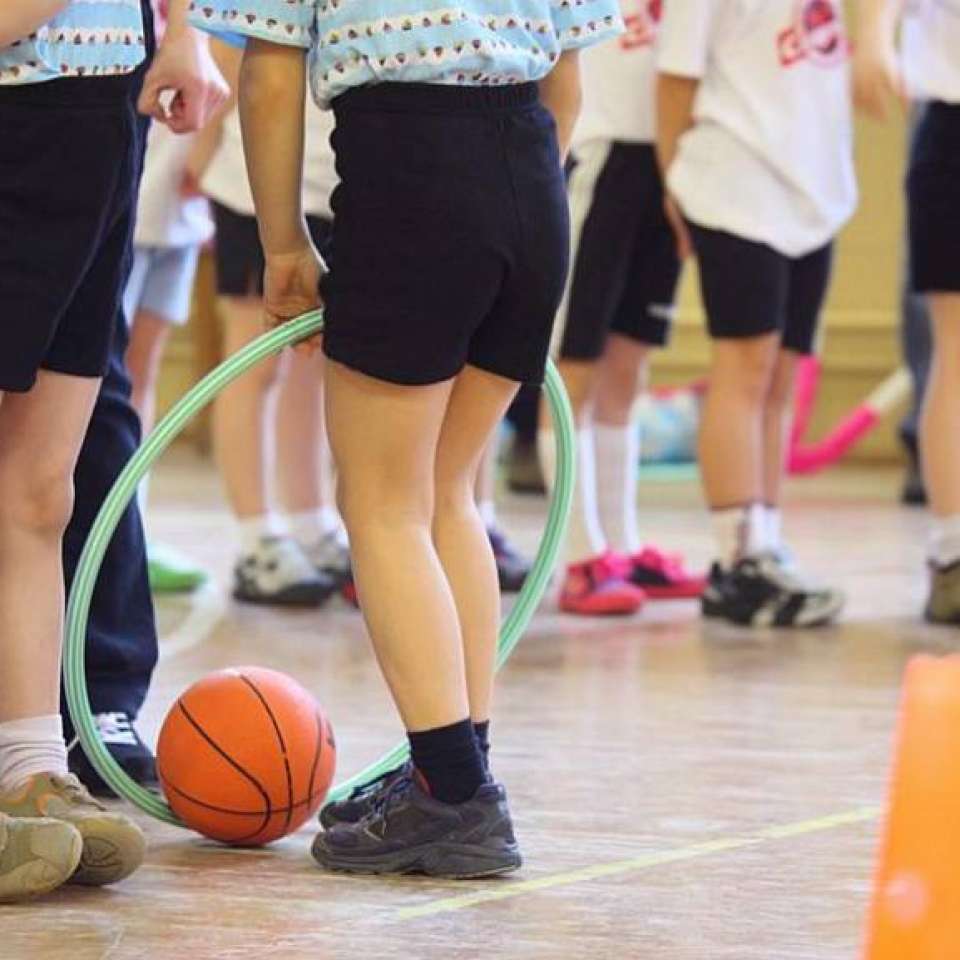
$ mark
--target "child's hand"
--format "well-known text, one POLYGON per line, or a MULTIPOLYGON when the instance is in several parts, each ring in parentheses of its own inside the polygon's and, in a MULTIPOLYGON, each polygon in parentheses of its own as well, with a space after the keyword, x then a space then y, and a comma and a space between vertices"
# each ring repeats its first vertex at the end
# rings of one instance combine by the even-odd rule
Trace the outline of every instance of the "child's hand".
POLYGON ((693 247, 688 227, 677 202, 671 195, 667 194, 664 199, 664 211, 675 237, 678 258, 682 261, 687 259, 693 253, 693 247))
MULTIPOLYGON (((264 278, 264 304, 267 326, 274 327, 322 306, 319 291, 320 279, 327 270, 322 259, 310 243, 293 253, 267 254, 264 278)), ((297 349, 312 354, 317 348, 321 339, 318 335, 297 345, 297 349)))
POLYGON ((908 97, 897 52, 892 38, 866 37, 857 45, 854 55, 853 69, 854 101, 858 109, 878 120, 887 120, 889 100, 893 98, 906 105, 908 97))

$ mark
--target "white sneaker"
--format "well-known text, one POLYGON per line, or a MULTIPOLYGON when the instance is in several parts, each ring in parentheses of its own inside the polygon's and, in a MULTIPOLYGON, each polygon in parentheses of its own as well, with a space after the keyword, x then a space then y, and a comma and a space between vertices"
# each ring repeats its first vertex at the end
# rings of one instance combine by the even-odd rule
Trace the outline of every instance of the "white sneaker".
POLYGON ((240 557, 234 568, 234 599, 246 602, 268 604, 302 606, 316 606, 321 604, 337 589, 333 578, 317 569, 297 542, 290 536, 270 536, 262 538, 254 552, 240 557))
POLYGON ((335 582, 338 589, 352 579, 352 571, 350 551, 338 532, 331 532, 321 537, 312 544, 301 544, 302 548, 307 557, 317 570, 329 577, 335 582))

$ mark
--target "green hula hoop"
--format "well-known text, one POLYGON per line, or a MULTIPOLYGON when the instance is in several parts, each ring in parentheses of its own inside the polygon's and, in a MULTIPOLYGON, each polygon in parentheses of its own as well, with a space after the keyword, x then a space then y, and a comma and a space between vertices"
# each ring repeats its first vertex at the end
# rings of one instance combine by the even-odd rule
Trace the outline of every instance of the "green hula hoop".
MULTIPOLYGON (((67 609, 63 667, 68 708, 81 745, 95 769, 117 794, 157 820, 181 824, 161 797, 145 789, 128 777, 102 744, 92 714, 85 680, 85 643, 91 600, 106 549, 121 518, 141 480, 187 422, 233 381, 257 363, 322 330, 322 312, 308 313, 263 335, 215 368, 188 392, 159 423, 126 466, 103 503, 81 555, 67 609)), ((565 389, 556 368, 550 363, 546 371, 545 389, 557 439, 557 474, 545 531, 529 578, 503 625, 498 643, 497 669, 507 661, 522 636, 546 590, 559 552, 572 500, 575 464, 574 422, 565 389)), ((331 790, 330 799, 341 799, 358 785, 402 762, 408 755, 406 743, 399 744, 373 764, 331 790)))

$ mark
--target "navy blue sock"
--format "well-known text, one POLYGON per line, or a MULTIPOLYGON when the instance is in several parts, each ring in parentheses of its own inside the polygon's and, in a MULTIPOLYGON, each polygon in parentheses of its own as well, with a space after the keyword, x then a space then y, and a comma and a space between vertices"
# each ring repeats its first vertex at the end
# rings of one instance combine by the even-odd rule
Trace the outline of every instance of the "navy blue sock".
POLYGON ((438 801, 451 804, 462 803, 472 798, 480 786, 486 782, 486 772, 472 722, 468 718, 441 728, 408 734, 413 764, 425 780, 431 796, 438 801))
POLYGON ((489 735, 490 721, 488 720, 482 722, 473 724, 474 732, 478 747, 480 751, 485 770, 489 776, 490 763, 489 762, 490 746, 489 735))

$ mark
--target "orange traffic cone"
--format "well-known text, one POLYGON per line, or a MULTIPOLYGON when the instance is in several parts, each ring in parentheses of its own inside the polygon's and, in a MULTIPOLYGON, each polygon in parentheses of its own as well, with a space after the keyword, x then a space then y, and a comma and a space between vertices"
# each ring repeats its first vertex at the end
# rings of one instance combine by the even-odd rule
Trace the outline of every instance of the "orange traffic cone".
POLYGON ((960 654, 943 658, 921 655, 910 660, 905 677, 888 815, 880 854, 869 921, 865 960, 958 960, 960 956, 960 654))

